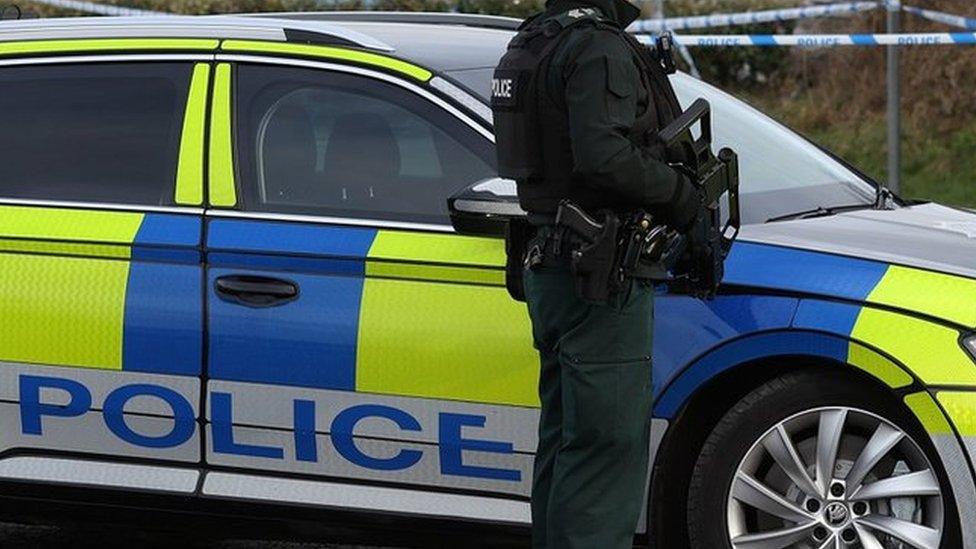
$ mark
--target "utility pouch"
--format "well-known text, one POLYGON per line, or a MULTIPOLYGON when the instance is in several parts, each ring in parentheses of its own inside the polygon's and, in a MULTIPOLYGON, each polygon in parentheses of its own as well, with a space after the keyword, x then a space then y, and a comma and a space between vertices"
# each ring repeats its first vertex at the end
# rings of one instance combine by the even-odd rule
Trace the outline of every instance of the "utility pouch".
POLYGON ((667 226, 658 222, 652 215, 644 211, 637 211, 631 217, 629 221, 622 229, 619 264, 621 273, 626 277, 655 281, 666 281, 667 277, 663 262, 672 240, 677 234, 669 230, 667 226))
POLYGON ((563 201, 558 210, 556 224, 569 230, 574 240, 578 242, 571 251, 570 262, 577 297, 589 303, 603 305, 609 303, 611 296, 620 288, 619 271, 617 259, 621 221, 612 211, 601 211, 602 223, 590 217, 577 206, 567 201, 563 201))
POLYGON ((492 82, 492 107, 497 145, 496 150, 500 177, 523 181, 541 174, 541 138, 539 127, 536 102, 534 98, 536 85, 536 74, 526 69, 518 69, 519 65, 527 64, 526 57, 537 63, 529 49, 510 49, 502 60, 502 64, 495 71, 492 82))
POLYGON ((511 218, 506 225, 505 244, 507 257, 505 271, 506 287, 510 296, 517 301, 526 302, 524 287, 524 273, 525 267, 524 263, 527 252, 528 244, 531 237, 532 227, 525 218, 511 218))

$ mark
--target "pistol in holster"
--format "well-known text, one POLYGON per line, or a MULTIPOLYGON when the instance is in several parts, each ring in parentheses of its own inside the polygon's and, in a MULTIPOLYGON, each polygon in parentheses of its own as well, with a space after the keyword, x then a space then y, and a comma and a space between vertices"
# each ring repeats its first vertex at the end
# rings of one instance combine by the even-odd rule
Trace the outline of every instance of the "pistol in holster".
POLYGON ((600 220, 592 218, 578 206, 565 199, 558 208, 556 219, 556 226, 565 241, 560 246, 569 246, 569 256, 571 272, 575 282, 575 294, 583 300, 595 304, 603 304, 608 303, 617 286, 616 279, 616 271, 620 220, 613 212, 606 210, 599 211, 600 220))
POLYGON ((667 227, 656 222, 650 214, 639 210, 623 221, 615 213, 605 210, 599 213, 599 220, 593 218, 572 202, 562 201, 557 214, 556 224, 570 240, 570 265, 578 298, 596 304, 605 304, 632 278, 650 279, 663 279, 666 273, 657 266, 667 247, 669 235, 667 227))

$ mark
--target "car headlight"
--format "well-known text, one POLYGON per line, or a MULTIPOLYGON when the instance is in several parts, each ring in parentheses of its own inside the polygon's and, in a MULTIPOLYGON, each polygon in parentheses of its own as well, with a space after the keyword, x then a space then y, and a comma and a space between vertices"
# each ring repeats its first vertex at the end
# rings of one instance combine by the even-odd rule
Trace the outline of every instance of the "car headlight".
POLYGON ((968 353, 975 362, 976 360, 976 333, 974 333, 965 335, 960 339, 960 343, 962 346, 968 353))

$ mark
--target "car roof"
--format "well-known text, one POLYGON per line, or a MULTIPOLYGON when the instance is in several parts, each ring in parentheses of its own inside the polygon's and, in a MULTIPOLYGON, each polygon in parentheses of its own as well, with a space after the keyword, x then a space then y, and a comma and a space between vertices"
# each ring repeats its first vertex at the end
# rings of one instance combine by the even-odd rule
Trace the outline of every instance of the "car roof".
POLYGON ((485 15, 442 12, 339 11, 323 11, 319 12, 283 12, 252 14, 248 17, 309 22, 324 22, 338 25, 353 31, 370 36, 393 47, 397 55, 407 60, 440 72, 450 72, 495 67, 522 21, 514 18, 485 15))
POLYGON ((333 21, 408 23, 419 23, 431 25, 446 25, 515 31, 521 26, 522 20, 516 18, 500 16, 446 12, 382 11, 365 10, 367 11, 316 11, 288 12, 263 12, 243 14, 238 15, 250 17, 286 19, 306 21, 333 21))
POLYGON ((61 39, 167 38, 183 38, 246 39, 280 41, 297 41, 349 46, 381 51, 391 51, 392 47, 373 38, 336 24, 324 21, 308 21, 282 20, 234 16, 196 16, 157 15, 132 17, 80 17, 0 21, 0 42, 61 39))
POLYGON ((0 42, 26 40, 96 38, 242 38, 352 46, 392 53, 401 58, 437 71, 449 72, 457 70, 494 67, 510 39, 519 20, 509 18, 440 13, 352 12, 312 12, 308 13, 270 13, 253 15, 97 17, 82 17, 0 21, 0 42))
POLYGON ((442 13, 392 12, 285 12, 237 15, 195 16, 76 17, 11 21, 0 21, 0 43, 14 41, 62 39, 127 38, 188 38, 247 39, 354 47, 390 54, 412 63, 446 75, 485 100, 491 78, 485 74, 495 67, 520 23, 517 19, 489 16, 442 13))
POLYGON ((458 25, 437 24, 435 29, 430 23, 373 22, 358 21, 335 21, 334 24, 374 38, 392 47, 396 56, 437 71, 446 72, 495 67, 514 35, 514 31, 458 25))

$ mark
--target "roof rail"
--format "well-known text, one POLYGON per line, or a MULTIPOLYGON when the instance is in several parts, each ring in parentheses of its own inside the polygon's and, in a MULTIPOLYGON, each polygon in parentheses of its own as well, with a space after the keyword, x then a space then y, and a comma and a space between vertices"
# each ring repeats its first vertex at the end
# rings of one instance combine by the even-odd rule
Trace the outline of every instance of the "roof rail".
POLYGON ((142 17, 82 17, 0 21, 0 42, 32 40, 112 38, 191 38, 242 39, 341 45, 390 52, 395 50, 390 45, 362 33, 325 22, 287 20, 283 19, 243 17, 230 15, 194 16, 161 15, 142 17))
POLYGON ((313 21, 399 23, 414 23, 467 26, 491 29, 508 30, 517 30, 523 21, 515 18, 497 16, 441 12, 404 12, 382 11, 324 11, 322 12, 270 12, 250 14, 241 14, 248 17, 265 18, 276 18, 292 20, 313 21))

